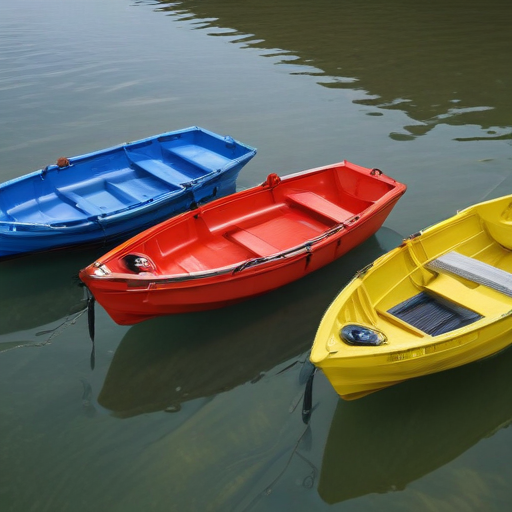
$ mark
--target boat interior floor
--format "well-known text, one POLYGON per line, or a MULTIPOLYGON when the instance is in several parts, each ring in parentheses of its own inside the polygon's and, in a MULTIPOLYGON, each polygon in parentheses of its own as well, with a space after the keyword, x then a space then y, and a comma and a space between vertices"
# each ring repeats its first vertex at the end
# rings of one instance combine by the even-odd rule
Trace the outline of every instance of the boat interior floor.
POLYGON ((216 227, 207 212, 195 220, 198 236, 176 250, 164 251, 165 239, 149 241, 147 249, 152 254, 156 254, 155 262, 162 273, 167 274, 202 271, 242 263, 249 259, 267 257, 300 246, 322 234, 334 226, 353 217, 354 213, 344 209, 332 202, 316 194, 306 192, 292 195, 283 201, 262 209, 258 214, 250 216, 241 212, 222 228, 216 227))
POLYGON ((403 321, 432 336, 443 334, 470 324, 482 318, 478 313, 446 300, 431 293, 421 291, 418 295, 406 300, 387 311, 403 321))
MULTIPOLYGON (((109 175, 97 174, 79 181, 75 181, 66 178, 67 169, 60 171, 56 180, 49 174, 43 179, 38 177, 32 182, 37 191, 37 197, 21 203, 17 202, 3 205, 4 217, 16 221, 46 223, 65 218, 73 220, 119 211, 158 196, 183 190, 188 183, 225 167, 232 160, 214 151, 194 144, 184 144, 176 147, 162 147, 160 158, 153 152, 144 153, 144 147, 126 148, 112 156, 106 156, 98 160, 98 169, 107 168, 109 175)), ((77 162, 70 167, 76 177, 82 166, 88 167, 90 162, 77 162)), ((14 198, 17 194, 10 194, 14 198)))
POLYGON ((181 187, 158 179, 154 176, 139 169, 123 168, 109 174, 108 180, 101 176, 76 182, 64 183, 52 183, 50 179, 42 180, 36 183, 41 189, 38 196, 22 202, 17 202, 10 205, 4 205, 3 209, 7 218, 16 221, 45 223, 59 221, 63 219, 73 220, 86 218, 92 216, 100 216, 119 211, 163 194, 178 191, 181 187))

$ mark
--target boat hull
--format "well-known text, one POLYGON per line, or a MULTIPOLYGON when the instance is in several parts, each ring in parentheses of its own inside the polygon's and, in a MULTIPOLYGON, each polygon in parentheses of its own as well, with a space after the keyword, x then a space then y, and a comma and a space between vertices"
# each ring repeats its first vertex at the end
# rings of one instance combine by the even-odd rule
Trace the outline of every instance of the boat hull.
POLYGON ((223 137, 198 127, 193 127, 163 134, 96 152, 63 160, 62 167, 54 165, 0 185, 0 258, 87 244, 116 244, 151 226, 200 204, 235 192, 236 180, 241 169, 255 154, 255 150, 228 137, 223 137))
POLYGON ((391 203, 375 217, 347 233, 340 233, 322 247, 315 248, 309 253, 303 253, 288 261, 283 261, 255 269, 249 269, 233 274, 231 273, 222 280, 215 278, 196 280, 179 283, 150 284, 147 288, 137 289, 136 283, 132 283, 130 288, 124 282, 110 283, 99 281, 92 283, 86 279, 86 284, 91 287, 98 302, 103 305, 116 323, 123 325, 137 323, 157 316, 184 313, 221 308, 261 295, 297 280, 339 258, 374 234, 382 224, 395 204, 391 203))
POLYGON ((416 377, 420 377, 447 370, 480 360, 493 355, 508 347, 512 342, 512 338, 505 335, 512 330, 512 314, 479 331, 455 336, 443 342, 438 342, 433 348, 419 347, 390 354, 373 356, 371 361, 347 361, 343 364, 338 364, 331 366, 322 364, 322 370, 342 399, 349 400, 361 398, 369 394, 416 377))
MULTIPOLYGON (((234 266, 224 266, 211 273, 189 273, 181 278, 161 276, 157 279, 111 275, 107 276, 96 276, 95 269, 105 261, 107 265, 114 252, 120 254, 128 252, 142 243, 142 239, 130 241, 82 271, 80 277, 113 319, 120 324, 132 324, 158 316, 220 308, 263 294, 297 280, 337 259, 367 239, 379 229, 406 188, 384 176, 389 193, 385 201, 372 203, 370 211, 351 216, 352 222, 323 226, 324 233, 314 223, 314 219, 303 216, 296 209, 287 209, 278 201, 270 207, 265 203, 260 212, 264 221, 247 220, 254 212, 243 212, 236 218, 223 218, 223 212, 239 201, 243 203, 250 201, 254 204, 264 203, 260 195, 279 196, 279 189, 293 190, 294 195, 308 180, 307 176, 294 175, 290 177, 284 177, 276 187, 269 187, 267 183, 206 205, 198 214, 208 220, 213 218, 223 226, 215 247, 217 254, 227 250, 226 238, 234 237, 247 243, 258 244, 261 251, 267 248, 265 237, 277 246, 281 241, 285 248, 276 255, 270 254, 266 257, 242 259, 234 266), (297 245, 296 229, 313 230, 320 235, 314 242, 306 238, 301 245, 297 245), (234 226, 242 226, 245 218, 247 229, 239 230, 232 234, 234 226)), ((195 253, 186 256, 186 264, 192 257, 196 260, 211 242, 206 241, 197 247, 195 253)), ((153 235, 158 238, 156 231, 150 230, 144 238, 145 255, 153 235)), ((317 175, 312 181, 322 180, 321 173, 316 169, 317 175)), ((160 236, 164 238, 165 227, 160 227, 160 236)), ((176 223, 183 219, 176 218, 176 223)))
POLYGON ((457 367, 492 355, 506 348, 512 341, 512 217, 512 195, 469 208, 405 241, 402 245, 377 259, 371 266, 358 274, 341 292, 326 312, 319 326, 310 357, 311 361, 323 371, 339 395, 346 400, 355 399, 406 380, 457 367), (361 326, 384 336, 385 343, 374 346, 350 344, 341 331, 351 325, 361 326), (457 263, 447 267, 447 261, 457 263))

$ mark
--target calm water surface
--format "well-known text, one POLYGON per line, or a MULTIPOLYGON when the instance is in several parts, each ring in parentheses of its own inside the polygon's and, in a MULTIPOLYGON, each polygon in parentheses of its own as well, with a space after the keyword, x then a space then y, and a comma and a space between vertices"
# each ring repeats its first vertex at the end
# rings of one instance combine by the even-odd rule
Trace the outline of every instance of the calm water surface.
POLYGON ((169 130, 198 125, 258 147, 258 154, 240 174, 239 188, 254 186, 272 172, 285 174, 346 159, 368 167, 377 167, 410 187, 377 235, 333 265, 264 297, 218 311, 161 318, 131 327, 119 327, 97 306, 95 367, 91 370, 91 345, 77 272, 103 251, 87 249, 0 263, 0 511, 4 512, 52 511, 327 511, 509 511, 512 500, 512 429, 512 350, 458 369, 405 383, 353 402, 342 402, 321 373, 315 378, 313 418, 306 428, 301 419, 305 361, 323 310, 356 271, 399 243, 402 238, 475 202, 512 193, 512 4, 503 0, 464 2, 457 0, 409 1, 289 0, 248 3, 226 0, 159 2, 124 0, 65 2, 57 0, 0 1, 0 182, 53 163, 61 155, 72 156, 169 130))

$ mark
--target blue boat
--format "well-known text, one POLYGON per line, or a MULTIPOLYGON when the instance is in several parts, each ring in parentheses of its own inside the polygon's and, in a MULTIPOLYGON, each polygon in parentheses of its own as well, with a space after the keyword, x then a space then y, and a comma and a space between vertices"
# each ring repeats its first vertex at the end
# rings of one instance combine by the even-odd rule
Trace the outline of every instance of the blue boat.
POLYGON ((236 180, 241 169, 255 154, 256 150, 227 136, 222 136, 198 127, 192 127, 174 131, 72 158, 59 158, 56 164, 0 184, 0 258, 85 244, 117 243, 176 214, 193 208, 197 205, 235 192, 236 180))

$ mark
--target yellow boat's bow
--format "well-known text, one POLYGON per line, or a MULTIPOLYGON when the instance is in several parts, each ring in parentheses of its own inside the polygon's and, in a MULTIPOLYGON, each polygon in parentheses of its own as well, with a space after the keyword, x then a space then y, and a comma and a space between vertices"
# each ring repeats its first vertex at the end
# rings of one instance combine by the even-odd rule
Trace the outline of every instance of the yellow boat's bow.
POLYGON ((355 277, 334 300, 321 321, 314 341, 310 357, 313 364, 322 369, 338 393, 345 398, 353 398, 411 378, 455 367, 487 356, 504 348, 506 342, 492 342, 512 328, 512 195, 470 207, 406 240, 399 247, 382 256, 355 277))

